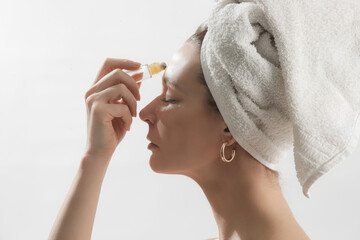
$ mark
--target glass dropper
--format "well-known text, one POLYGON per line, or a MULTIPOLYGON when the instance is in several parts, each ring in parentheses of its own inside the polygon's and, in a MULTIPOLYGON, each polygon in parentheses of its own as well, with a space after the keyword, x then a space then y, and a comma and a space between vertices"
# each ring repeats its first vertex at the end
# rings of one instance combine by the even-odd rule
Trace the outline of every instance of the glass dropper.
POLYGON ((166 69, 166 63, 164 62, 158 63, 157 62, 150 64, 151 65, 145 64, 141 65, 139 69, 133 71, 129 70, 121 70, 124 72, 130 75, 139 74, 139 73, 143 73, 142 78, 139 80, 135 82, 137 83, 141 82, 144 80, 152 77, 152 75, 159 73, 164 70, 166 69))

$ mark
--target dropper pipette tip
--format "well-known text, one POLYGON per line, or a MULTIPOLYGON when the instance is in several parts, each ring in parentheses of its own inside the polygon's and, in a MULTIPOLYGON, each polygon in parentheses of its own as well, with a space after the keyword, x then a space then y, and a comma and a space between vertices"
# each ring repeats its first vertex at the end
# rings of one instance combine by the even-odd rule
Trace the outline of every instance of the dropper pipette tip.
POLYGON ((161 62, 161 64, 160 64, 162 69, 166 69, 167 66, 165 62, 161 62))

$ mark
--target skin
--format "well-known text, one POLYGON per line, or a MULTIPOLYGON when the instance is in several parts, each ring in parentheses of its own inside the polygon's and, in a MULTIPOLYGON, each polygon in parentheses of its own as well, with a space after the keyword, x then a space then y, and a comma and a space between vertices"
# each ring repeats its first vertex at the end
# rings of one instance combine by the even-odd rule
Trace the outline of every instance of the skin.
POLYGON ((309 239, 294 218, 282 194, 275 175, 269 173, 266 168, 240 147, 232 136, 230 132, 226 131, 227 126, 222 117, 206 107, 206 88, 195 80, 200 67, 199 50, 194 43, 186 42, 174 56, 164 74, 169 82, 181 86, 183 92, 172 88, 170 83, 164 86, 163 95, 156 98, 140 112, 139 117, 149 125, 149 139, 159 146, 151 149, 150 165, 153 171, 160 173, 182 174, 191 178, 202 188, 212 208, 218 226, 221 239, 309 239), (236 152, 234 160, 230 163, 225 163, 220 159, 219 150, 224 142, 228 143, 225 154, 229 160, 230 156, 233 148, 236 152), (168 103, 163 103, 158 100, 164 97, 175 101, 168 103))
MULTIPOLYGON (((150 126, 147 138, 157 146, 150 149, 152 153, 149 163, 154 172, 170 174, 180 174, 191 178, 201 187, 211 206, 219 231, 219 240, 256 240, 309 239, 297 222, 282 194, 275 175, 271 174, 266 168, 239 146, 228 130, 222 116, 208 108, 206 101, 206 88, 195 79, 200 68, 199 48, 193 42, 186 42, 174 55, 163 76, 169 81, 163 87, 163 92, 139 112, 139 117, 150 126), (219 150, 226 141, 225 156, 229 159, 233 149, 237 152, 232 162, 226 163, 221 160, 219 150), (177 89, 173 85, 178 85, 181 89, 177 89), (164 98, 171 102, 163 102, 164 98)), ((110 159, 117 146, 123 139, 132 122, 132 116, 136 117, 136 101, 140 99, 138 86, 135 82, 140 76, 131 77, 116 68, 135 70, 140 65, 129 60, 115 59, 108 59, 100 71, 93 85, 85 95, 88 117, 88 139, 86 149, 77 174, 51 231, 49 239, 90 239, 101 186, 110 159), (122 97, 120 102, 113 102, 122 97)))

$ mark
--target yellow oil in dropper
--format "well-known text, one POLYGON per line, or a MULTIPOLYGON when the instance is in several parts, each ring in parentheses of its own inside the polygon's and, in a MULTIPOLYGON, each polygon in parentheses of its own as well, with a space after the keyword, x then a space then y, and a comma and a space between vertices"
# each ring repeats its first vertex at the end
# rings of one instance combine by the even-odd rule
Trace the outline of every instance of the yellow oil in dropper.
POLYGON ((163 62, 159 63, 156 62, 151 64, 150 65, 146 64, 141 65, 139 69, 137 70, 132 71, 128 70, 121 70, 124 72, 130 75, 138 74, 139 73, 143 73, 142 78, 139 80, 135 82, 137 83, 141 82, 144 80, 152 77, 152 75, 159 73, 164 70, 165 70, 167 65, 163 62))

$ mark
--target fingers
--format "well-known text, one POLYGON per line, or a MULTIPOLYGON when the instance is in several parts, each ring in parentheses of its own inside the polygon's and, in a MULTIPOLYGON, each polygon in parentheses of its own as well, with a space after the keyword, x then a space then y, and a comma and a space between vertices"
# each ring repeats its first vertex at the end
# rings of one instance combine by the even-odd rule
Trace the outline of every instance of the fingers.
POLYGON ((122 104, 106 104, 105 107, 106 112, 110 115, 109 118, 110 119, 117 118, 121 118, 122 122, 123 121, 125 129, 129 130, 133 120, 132 119, 129 108, 126 105, 122 104))
POLYGON ((132 124, 132 119, 130 111, 127 105, 123 104, 110 104, 101 102, 97 102, 93 107, 92 111, 94 116, 96 116, 96 119, 101 119, 101 121, 106 122, 110 122, 115 118, 120 118, 122 121, 125 129, 130 130, 131 122, 132 124))
POLYGON ((131 76, 135 81, 135 82, 142 79, 143 73, 137 73, 131 76))
MULTIPOLYGON (((99 92, 107 88, 121 83, 125 84, 128 89, 132 92, 136 99, 140 100, 139 85, 135 82, 134 78, 130 77, 130 76, 119 69, 116 69, 109 73, 105 76, 86 92, 85 97, 86 101, 87 97, 94 93, 99 92)), ((139 75, 134 77, 136 77, 136 78, 140 77, 139 75)))
MULTIPOLYGON (((108 88, 104 90, 97 94, 97 99, 100 101, 108 103, 112 103, 116 100, 118 100, 122 98, 129 108, 131 113, 131 115, 135 117, 137 114, 137 105, 136 100, 134 96, 127 87, 123 84, 118 84, 116 85, 108 88)), ((117 103, 115 103, 115 104, 119 104, 117 103)))
POLYGON ((140 67, 141 63, 140 63, 125 59, 107 58, 104 62, 102 67, 98 73, 93 84, 95 84, 102 78, 107 74, 112 71, 116 69, 123 69, 132 70, 136 70, 140 67))

